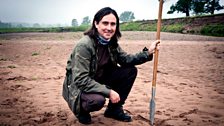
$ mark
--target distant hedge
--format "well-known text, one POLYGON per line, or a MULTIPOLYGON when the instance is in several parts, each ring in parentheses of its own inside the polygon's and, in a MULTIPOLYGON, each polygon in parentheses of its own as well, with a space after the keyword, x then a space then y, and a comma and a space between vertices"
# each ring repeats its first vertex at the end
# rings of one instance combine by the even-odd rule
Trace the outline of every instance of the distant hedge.
POLYGON ((206 35, 213 36, 217 36, 224 37, 224 25, 222 24, 218 24, 220 25, 211 25, 203 26, 201 29, 201 34, 206 35))
MULTIPOLYGON (((187 34, 198 34, 211 36, 215 36, 224 37, 224 25, 223 23, 219 23, 222 18, 224 18, 224 14, 220 14, 218 15, 195 17, 182 18, 172 19, 166 19, 162 20, 162 24, 161 31, 164 32, 182 33, 187 34), (211 22, 207 23, 206 24, 204 20, 209 21, 211 22)), ((92 26, 88 25, 80 25, 82 26, 72 27, 61 27, 41 28, 0 28, 0 33, 5 33, 24 32, 73 32, 84 31, 90 28, 92 26)), ((156 31, 157 29, 157 20, 145 20, 147 21, 141 20, 143 21, 138 21, 130 22, 120 23, 120 30, 123 31, 156 31)))
POLYGON ((0 28, 0 33, 13 33, 28 32, 74 32, 83 31, 87 30, 90 26, 86 25, 80 25, 82 26, 74 27, 58 27, 42 28, 26 28, 28 27, 20 28, 0 28))

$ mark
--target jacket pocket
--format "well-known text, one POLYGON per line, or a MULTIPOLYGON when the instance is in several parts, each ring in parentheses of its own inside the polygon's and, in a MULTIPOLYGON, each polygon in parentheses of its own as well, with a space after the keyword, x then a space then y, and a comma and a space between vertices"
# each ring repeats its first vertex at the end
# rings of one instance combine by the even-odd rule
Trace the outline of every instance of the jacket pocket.
POLYGON ((66 76, 64 81, 63 86, 62 94, 64 99, 68 102, 69 100, 69 87, 68 87, 71 83, 72 79, 71 76, 73 76, 69 73, 68 72, 67 70, 66 76))
POLYGON ((64 99, 68 102, 69 97, 68 94, 69 94, 67 84, 66 85, 67 81, 67 77, 66 76, 63 84, 62 95, 64 99))

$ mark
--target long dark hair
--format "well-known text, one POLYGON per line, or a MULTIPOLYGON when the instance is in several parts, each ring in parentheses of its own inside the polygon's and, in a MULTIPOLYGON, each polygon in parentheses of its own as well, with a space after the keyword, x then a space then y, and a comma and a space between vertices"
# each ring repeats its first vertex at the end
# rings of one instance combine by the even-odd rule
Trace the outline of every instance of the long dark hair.
POLYGON ((119 18, 115 10, 114 10, 109 7, 107 7, 100 9, 95 15, 93 21, 92 20, 92 25, 90 29, 85 32, 84 31, 84 35, 88 35, 92 38, 96 40, 96 37, 98 34, 97 28, 95 26, 95 20, 97 24, 98 23, 99 23, 105 15, 111 14, 112 13, 116 18, 116 30, 114 35, 111 39, 111 41, 113 44, 117 43, 118 40, 121 36, 121 34, 119 26, 119 18))

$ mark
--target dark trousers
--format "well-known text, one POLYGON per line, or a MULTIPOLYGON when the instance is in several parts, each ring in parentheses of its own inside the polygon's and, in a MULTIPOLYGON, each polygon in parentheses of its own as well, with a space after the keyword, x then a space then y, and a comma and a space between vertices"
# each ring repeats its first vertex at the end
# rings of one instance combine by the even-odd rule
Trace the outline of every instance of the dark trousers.
MULTIPOLYGON (((119 102, 114 104, 110 101, 109 102, 108 107, 112 107, 113 108, 117 107, 121 107, 125 102, 130 92, 134 82, 137 75, 137 68, 133 66, 134 67, 118 67, 114 69, 108 70, 100 80, 96 80, 100 83, 102 83, 107 85, 110 87, 120 95, 120 100, 119 102)), ((105 102, 105 98, 103 95, 94 93, 89 94, 83 93, 81 95, 81 105, 83 110, 87 112, 97 111, 101 109, 104 106, 105 102)))

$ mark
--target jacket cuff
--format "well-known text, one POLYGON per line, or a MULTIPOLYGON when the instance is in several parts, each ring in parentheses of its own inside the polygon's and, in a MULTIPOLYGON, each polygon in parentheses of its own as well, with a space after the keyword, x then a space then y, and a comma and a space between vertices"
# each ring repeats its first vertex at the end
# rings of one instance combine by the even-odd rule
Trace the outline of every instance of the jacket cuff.
POLYGON ((102 93, 108 98, 109 98, 111 89, 109 86, 105 85, 105 89, 102 93))
POLYGON ((148 59, 150 62, 153 58, 153 54, 149 54, 149 52, 147 50, 148 55, 148 59))
POLYGON ((153 58, 153 54, 151 54, 148 52, 148 48, 146 47, 144 47, 143 52, 147 52, 146 53, 148 57, 148 61, 151 61, 153 58))

